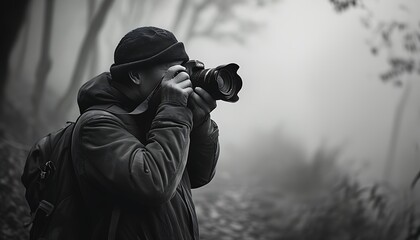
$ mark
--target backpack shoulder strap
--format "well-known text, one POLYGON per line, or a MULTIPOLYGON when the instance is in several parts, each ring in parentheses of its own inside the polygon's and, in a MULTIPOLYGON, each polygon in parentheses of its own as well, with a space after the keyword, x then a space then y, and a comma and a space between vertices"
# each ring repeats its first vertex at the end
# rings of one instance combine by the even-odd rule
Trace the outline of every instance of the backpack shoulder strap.
POLYGON ((133 117, 125 110, 119 106, 114 104, 105 104, 101 105, 95 105, 88 108, 79 116, 79 118, 84 114, 90 111, 94 110, 98 110, 107 112, 114 115, 115 116, 119 119, 125 124, 128 125, 133 124, 133 117))
POLYGON ((119 219, 121 211, 119 206, 117 205, 115 205, 113 209, 111 217, 109 230, 108 235, 108 240, 114 240, 116 239, 116 235, 118 224, 119 219))

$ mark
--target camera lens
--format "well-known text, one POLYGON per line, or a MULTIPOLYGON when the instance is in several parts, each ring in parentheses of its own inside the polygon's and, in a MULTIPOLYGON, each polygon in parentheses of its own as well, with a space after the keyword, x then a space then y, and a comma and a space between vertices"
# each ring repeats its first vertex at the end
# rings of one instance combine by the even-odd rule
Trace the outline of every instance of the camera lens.
POLYGON ((224 95, 227 98, 231 98, 235 93, 235 85, 233 84, 233 80, 229 72, 225 70, 221 69, 219 72, 216 79, 217 83, 220 93, 224 95))
POLYGON ((238 93, 242 87, 242 81, 241 77, 236 73, 239 68, 238 64, 231 63, 226 65, 222 65, 215 68, 204 69, 204 64, 200 62, 195 60, 191 60, 183 64, 186 68, 190 76, 191 81, 194 87, 201 87, 209 93, 213 98, 217 100, 221 100, 229 102, 235 102, 239 100, 238 93))

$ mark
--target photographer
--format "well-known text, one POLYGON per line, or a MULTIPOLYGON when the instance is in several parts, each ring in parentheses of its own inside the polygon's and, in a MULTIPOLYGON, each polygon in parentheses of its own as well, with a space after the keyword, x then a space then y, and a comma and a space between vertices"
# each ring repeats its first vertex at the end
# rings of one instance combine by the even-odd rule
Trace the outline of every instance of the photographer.
POLYGON ((193 88, 189 75, 181 64, 189 60, 182 43, 169 31, 153 27, 140 27, 123 36, 115 51, 114 60, 110 73, 103 73, 83 85, 79 91, 78 102, 81 115, 76 124, 72 142, 72 157, 89 222, 89 239, 199 239, 198 224, 191 193, 191 189, 200 187, 210 182, 214 175, 219 153, 218 132, 217 125, 210 118, 210 112, 216 108, 216 100, 201 87, 193 88))

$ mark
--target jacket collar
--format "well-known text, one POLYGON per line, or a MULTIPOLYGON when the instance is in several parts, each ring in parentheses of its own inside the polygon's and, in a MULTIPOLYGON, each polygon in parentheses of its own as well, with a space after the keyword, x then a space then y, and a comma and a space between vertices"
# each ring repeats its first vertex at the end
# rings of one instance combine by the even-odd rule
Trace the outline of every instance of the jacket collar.
MULTIPOLYGON (((154 94, 159 90, 161 85, 159 84, 158 84, 149 95, 132 110, 130 112, 126 112, 126 111, 122 112, 122 109, 121 109, 116 106, 115 107, 111 106, 107 109, 109 109, 118 114, 122 114, 137 115, 144 113, 149 107, 149 105, 154 94)), ((136 102, 137 99, 141 98, 137 91, 135 91, 131 88, 123 84, 111 80, 110 82, 111 86, 115 88, 132 101, 136 102)))

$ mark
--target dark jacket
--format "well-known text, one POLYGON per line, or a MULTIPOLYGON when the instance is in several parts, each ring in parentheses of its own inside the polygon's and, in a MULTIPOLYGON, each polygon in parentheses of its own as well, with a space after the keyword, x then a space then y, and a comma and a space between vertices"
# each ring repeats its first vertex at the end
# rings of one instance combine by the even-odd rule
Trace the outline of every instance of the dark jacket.
POLYGON ((76 173, 90 220, 92 232, 90 239, 106 239, 110 224, 111 214, 117 205, 121 210, 117 231, 117 239, 199 239, 199 233, 196 213, 191 194, 191 189, 200 187, 210 182, 214 175, 219 152, 218 133, 217 125, 210 119, 192 130, 192 112, 186 107, 173 105, 165 103, 141 113, 133 111, 138 105, 114 87, 109 73, 103 73, 85 84, 79 91, 78 104, 82 114, 76 125, 72 143, 72 155, 76 173), (108 106, 106 111, 86 109, 99 106, 108 106))

